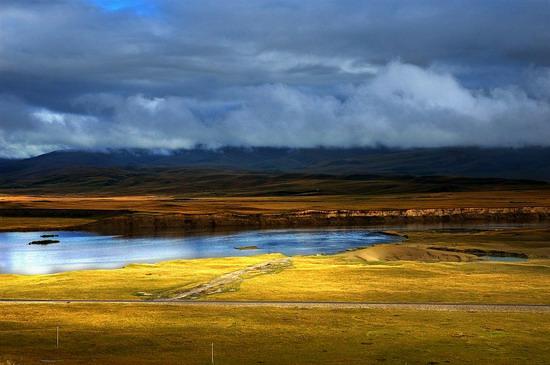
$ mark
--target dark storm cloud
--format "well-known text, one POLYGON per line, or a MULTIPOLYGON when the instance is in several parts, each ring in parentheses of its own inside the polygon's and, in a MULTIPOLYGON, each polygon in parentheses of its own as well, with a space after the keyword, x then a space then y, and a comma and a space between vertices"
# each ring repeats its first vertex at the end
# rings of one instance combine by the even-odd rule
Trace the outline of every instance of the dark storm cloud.
POLYGON ((189 0, 185 1, 101 0, 0 1, 0 156, 24 156, 61 148, 145 147, 150 148, 178 148, 196 145, 367 146, 381 144, 406 147, 468 144, 513 146, 550 143, 550 25, 550 3, 546 1, 444 1, 275 0, 247 1, 189 0))

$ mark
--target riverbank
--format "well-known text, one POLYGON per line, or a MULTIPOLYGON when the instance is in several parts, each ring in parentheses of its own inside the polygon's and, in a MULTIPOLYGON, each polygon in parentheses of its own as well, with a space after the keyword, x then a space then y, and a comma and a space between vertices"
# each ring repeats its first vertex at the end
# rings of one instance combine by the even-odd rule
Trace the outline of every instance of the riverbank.
POLYGON ((371 248, 346 252, 335 255, 293 256, 280 269, 257 272, 249 269, 255 267, 270 267, 265 264, 285 258, 280 254, 170 261, 153 264, 132 264, 120 269, 76 271, 45 275, 0 275, 2 282, 1 298, 42 299, 132 299, 171 298, 183 293, 196 292, 197 288, 206 287, 215 289, 202 291, 195 298, 210 300, 237 300, 340 301, 494 303, 550 304, 550 249, 548 245, 550 229, 541 227, 515 228, 509 227, 494 229, 454 229, 400 230, 408 239, 400 244, 375 246, 371 249, 393 247, 395 257, 381 257, 370 259, 364 256, 371 248), (477 256, 468 254, 469 260, 450 260, 444 255, 458 255, 456 251, 471 248, 526 255, 529 259, 523 262, 503 262, 482 260, 477 256), (433 251, 442 256, 426 260, 422 257, 403 257, 409 249, 429 250, 436 245, 441 249, 433 251), (225 277, 233 278, 227 281, 217 279, 225 277))
POLYGON ((184 232, 173 232, 169 234, 127 237, 123 236, 103 235, 80 231, 55 231, 55 237, 59 244, 54 247, 43 245, 30 245, 44 236, 41 232, 0 232, 0 272, 19 274, 41 274, 80 270, 113 269, 136 263, 155 263, 164 261, 203 258, 218 258, 267 254, 277 252, 288 256, 305 255, 331 254, 381 243, 400 242, 402 238, 363 228, 314 228, 307 229, 247 230, 227 232, 216 232, 206 231, 194 233, 184 232), (254 246, 242 246, 243 243, 254 246))
POLYGON ((282 258, 277 255, 214 259, 181 260, 154 264, 133 264, 121 269, 80 271, 46 275, 0 275, 2 282, 1 299, 49 299, 72 300, 80 299, 93 300, 99 299, 110 300, 122 299, 145 300, 152 298, 175 298, 180 293, 190 293, 201 287, 211 287, 208 283, 217 283, 217 279, 245 269, 244 277, 211 290, 199 293, 202 300, 300 301, 460 303, 495 304, 550 304, 550 298, 550 260, 531 260, 520 263, 490 262, 442 262, 432 263, 409 261, 367 263, 338 256, 321 256, 293 257, 287 266, 277 271, 247 274, 246 269, 282 258))
POLYGON ((61 229, 70 230, 89 230, 114 234, 151 233, 167 229, 193 230, 200 229, 263 228, 342 226, 381 224, 459 222, 534 222, 546 220, 550 217, 550 190, 508 191, 399 194, 320 196, 260 197, 196 197, 174 196, 99 196, 77 195, 58 196, 0 195, 0 230, 13 231, 61 229))
POLYGON ((208 214, 156 214, 138 213, 106 218, 72 228, 79 230, 84 230, 112 234, 136 234, 149 232, 153 233, 165 230, 194 230, 239 228, 255 228, 259 229, 272 228, 350 226, 380 225, 418 223, 466 223, 470 222, 497 223, 539 222, 550 219, 550 207, 521 207, 519 208, 442 208, 367 210, 305 210, 271 214, 236 214, 230 213, 208 214))

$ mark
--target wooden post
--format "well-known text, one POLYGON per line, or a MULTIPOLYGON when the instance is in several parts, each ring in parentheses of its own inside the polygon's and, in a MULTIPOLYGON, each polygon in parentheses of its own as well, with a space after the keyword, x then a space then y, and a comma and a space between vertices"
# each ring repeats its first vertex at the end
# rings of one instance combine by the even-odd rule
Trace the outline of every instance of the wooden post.
POLYGON ((212 343, 211 346, 211 361, 212 365, 214 364, 214 343, 212 343))
POLYGON ((57 326, 56 329, 56 349, 60 348, 59 347, 59 326, 57 326))

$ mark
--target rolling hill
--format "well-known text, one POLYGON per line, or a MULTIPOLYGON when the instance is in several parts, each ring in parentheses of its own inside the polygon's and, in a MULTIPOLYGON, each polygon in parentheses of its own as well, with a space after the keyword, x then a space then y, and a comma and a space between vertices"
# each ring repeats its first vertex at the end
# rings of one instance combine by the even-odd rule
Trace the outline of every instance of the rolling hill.
POLYGON ((297 172, 339 174, 366 174, 389 175, 486 177, 536 180, 550 181, 550 148, 478 148, 458 147, 454 148, 408 149, 367 148, 343 149, 318 148, 300 149, 276 148, 241 148, 228 147, 215 150, 200 148, 188 150, 176 150, 169 153, 157 153, 147 150, 73 151, 58 151, 22 160, 0 160, 0 172, 2 176, 9 175, 15 176, 76 167, 111 168, 185 168, 193 167, 212 168, 222 168, 269 172, 297 172))
POLYGON ((435 192, 484 190, 545 188, 550 180, 550 148, 496 149, 452 148, 399 150, 385 149, 340 149, 226 148, 215 150, 197 148, 192 150, 179 150, 168 153, 155 153, 145 150, 81 151, 60 151, 22 160, 0 160, 0 192, 61 193, 147 193, 213 195, 288 195, 435 192))

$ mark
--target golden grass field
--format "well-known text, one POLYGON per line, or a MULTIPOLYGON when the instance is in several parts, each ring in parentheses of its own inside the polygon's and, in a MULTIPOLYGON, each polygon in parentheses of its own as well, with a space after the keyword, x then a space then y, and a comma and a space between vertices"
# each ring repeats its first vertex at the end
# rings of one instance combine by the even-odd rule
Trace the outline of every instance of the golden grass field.
POLYGON ((547 350, 550 345, 550 313, 536 313, 433 312, 409 310, 349 309, 238 308, 230 307, 196 307, 106 304, 23 305, 1 304, 0 361, 22 364, 42 364, 49 361, 65 364, 210 364, 212 341, 215 349, 215 364, 483 364, 547 364, 549 359, 547 350), (56 326, 60 326, 60 348, 56 349, 56 326))
POLYGON ((93 299, 137 299, 136 292, 149 292, 158 293, 178 288, 193 287, 223 274, 278 257, 280 255, 264 255, 264 256, 216 258, 172 261, 155 264, 133 264, 121 269, 77 271, 45 275, 0 275, 2 282, 1 298, 6 298, 93 299))
MULTIPOLYGON (((401 261, 378 263, 366 263, 337 256, 317 257, 292 257, 293 267, 274 274, 260 275, 243 281, 237 289, 210 296, 204 299, 230 300, 343 301, 418 302, 550 304, 550 260, 540 260, 524 263, 505 263, 483 262, 461 263, 426 263, 410 261, 401 261)), ((222 274, 273 259, 275 255, 240 258, 185 260, 154 264, 135 264, 122 269, 81 271, 47 275, 0 275, 2 282, 1 298, 59 299, 140 299, 139 292, 145 292, 161 297, 175 290, 184 290, 209 281, 222 274)))

